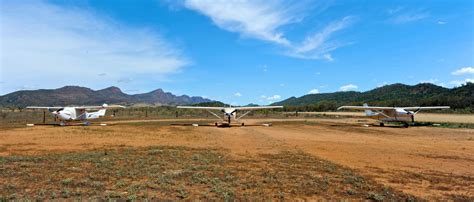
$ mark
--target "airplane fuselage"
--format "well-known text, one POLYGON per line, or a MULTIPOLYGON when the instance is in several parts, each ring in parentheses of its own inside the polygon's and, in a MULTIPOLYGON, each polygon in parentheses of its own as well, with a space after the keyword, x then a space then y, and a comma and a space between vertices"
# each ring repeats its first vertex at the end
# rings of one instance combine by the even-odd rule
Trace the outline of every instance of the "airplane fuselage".
POLYGON ((90 113, 83 109, 78 109, 74 107, 65 107, 58 110, 52 111, 52 115, 56 118, 61 121, 82 121, 90 119, 96 119, 105 114, 105 109, 102 109, 96 112, 92 112, 90 113))
POLYGON ((367 116, 370 118, 378 120, 384 122, 403 122, 407 123, 409 122, 413 122, 415 113, 412 111, 407 111, 402 108, 395 108, 395 110, 391 111, 385 111, 384 114, 377 112, 366 112, 367 116))
POLYGON ((230 108, 225 108, 220 111, 222 112, 227 116, 232 116, 236 113, 236 109, 234 108, 228 107, 230 108))
POLYGON ((71 121, 76 119, 76 110, 72 107, 64 107, 64 108, 54 111, 51 112, 56 118, 62 121, 71 121))
POLYGON ((235 108, 229 107, 227 107, 223 109, 220 111, 224 113, 224 120, 225 120, 230 124, 232 118, 236 119, 237 110, 235 108))

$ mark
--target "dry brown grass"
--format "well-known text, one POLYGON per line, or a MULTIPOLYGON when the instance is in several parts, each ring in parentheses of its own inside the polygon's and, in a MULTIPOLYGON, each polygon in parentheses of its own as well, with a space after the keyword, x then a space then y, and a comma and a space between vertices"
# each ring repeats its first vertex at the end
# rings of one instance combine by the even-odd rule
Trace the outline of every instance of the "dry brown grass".
POLYGON ((0 158, 0 176, 2 184, 0 188, 0 199, 56 199, 61 198, 106 199, 123 198, 132 200, 144 198, 153 199, 182 199, 267 200, 300 199, 317 198, 391 200, 413 200, 415 197, 395 191, 359 175, 352 170, 301 152, 281 152, 277 154, 263 154, 247 158, 234 158, 222 150, 208 149, 196 149, 185 147, 171 147, 156 146, 144 148, 123 147, 83 152, 64 153, 35 156, 10 156, 0 158))
MULTIPOLYGON (((99 153, 109 149, 122 148, 129 148, 137 152, 130 157, 137 159, 151 147, 179 147, 192 153, 198 153, 209 149, 226 157, 232 163, 220 166, 227 169, 241 169, 246 172, 259 172, 251 170, 258 168, 278 168, 270 171, 285 176, 293 167, 302 168, 296 176, 306 176, 303 171, 309 172, 314 169, 310 165, 324 159, 342 169, 349 167, 354 173, 368 181, 374 180, 374 184, 382 184, 386 187, 429 200, 472 199, 474 187, 473 173, 474 129, 457 129, 426 127, 411 127, 406 129, 398 127, 363 127, 371 120, 339 118, 337 119, 263 119, 246 120, 248 124, 272 121, 274 127, 251 126, 245 127, 217 128, 212 126, 194 127, 183 123, 213 123, 213 120, 132 120, 108 122, 110 126, 72 127, 38 126, 34 127, 9 128, 1 131, 0 154, 5 159, 15 156, 22 158, 29 156, 41 158, 52 156, 57 159, 64 155, 83 156, 89 153, 99 153), (278 162, 289 161, 284 159, 299 158, 310 159, 290 164, 273 164, 279 158, 278 162), (301 151, 304 155, 298 156, 301 151)), ((312 195, 300 192, 296 181, 284 181, 281 186, 296 187, 297 191, 293 195, 283 194, 291 198, 312 198, 336 196, 343 197, 337 193, 328 192, 312 195)), ((23 163, 8 159, 8 163, 2 163, 4 172, 9 164, 30 169, 39 169, 48 167, 44 162, 33 162, 23 163)), ((177 187, 173 187, 174 191, 156 197, 170 198, 181 191, 182 196, 199 197, 205 196, 188 190, 186 183, 182 188, 178 182, 177 187)), ((25 177, 35 182, 31 174, 42 170, 23 171, 16 178, 25 177)), ((63 173, 56 182, 68 184, 68 179, 75 176, 63 173)), ((274 197, 277 190, 266 184, 264 189, 269 189, 276 192, 263 192, 265 196, 274 197)), ((171 159, 161 159, 166 163, 172 163, 171 159)), ((0 184, 5 184, 4 178, 0 177, 0 184)), ((46 162, 61 167, 53 161, 46 162)), ((379 195, 372 195, 375 199, 379 195)), ((338 183, 345 184, 334 179, 338 183)), ((16 191, 23 194, 26 192, 16 191)))

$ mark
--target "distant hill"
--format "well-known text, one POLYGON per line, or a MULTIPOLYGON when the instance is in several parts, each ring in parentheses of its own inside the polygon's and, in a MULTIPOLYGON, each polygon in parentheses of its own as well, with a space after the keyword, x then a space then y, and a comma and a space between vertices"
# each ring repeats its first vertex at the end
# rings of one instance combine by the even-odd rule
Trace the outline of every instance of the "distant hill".
POLYGON ((42 106, 54 106, 77 105, 99 105, 104 103, 115 104, 142 104, 165 105, 175 105, 194 104, 213 101, 200 97, 192 97, 185 95, 177 96, 159 89, 147 93, 131 95, 123 93, 118 87, 111 87, 96 91, 88 88, 76 86, 66 86, 61 88, 55 89, 27 90, 17 91, 6 95, 0 96, 0 106, 5 107, 15 106, 18 107, 23 107, 31 105, 42 106))
POLYGON ((222 107, 227 106, 229 105, 219 101, 213 101, 211 102, 205 102, 201 103, 193 104, 193 106, 197 106, 212 107, 222 107))
POLYGON ((294 97, 289 98, 280 102, 273 103, 272 105, 285 105, 287 110, 298 110, 319 111, 334 110, 338 107, 344 105, 361 105, 366 102, 370 105, 385 106, 427 106, 448 105, 455 109, 470 112, 474 112, 474 83, 468 83, 465 85, 451 89, 427 83, 418 84, 413 86, 398 83, 396 84, 388 85, 364 92, 357 92, 353 91, 347 92, 323 93, 306 95, 298 98, 294 97))

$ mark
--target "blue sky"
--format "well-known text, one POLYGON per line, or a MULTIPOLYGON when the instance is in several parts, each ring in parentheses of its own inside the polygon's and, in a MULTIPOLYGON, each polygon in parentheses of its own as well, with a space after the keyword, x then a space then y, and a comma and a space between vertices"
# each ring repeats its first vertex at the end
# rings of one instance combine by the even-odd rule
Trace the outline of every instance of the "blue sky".
POLYGON ((224 1, 186 0, 182 1, 136 0, 95 0, 13 1, 7 0, 0 3, 1 28, 1 44, 0 95, 23 89, 57 88, 66 85, 77 85, 98 89, 118 85, 124 92, 133 94, 146 92, 159 88, 177 94, 198 95, 234 104, 245 104, 249 103, 266 104, 293 96, 300 96, 310 93, 319 93, 352 90, 365 91, 380 86, 393 83, 415 84, 422 82, 428 82, 447 87, 453 87, 474 79, 474 0, 403 1, 277 1, 224 1))

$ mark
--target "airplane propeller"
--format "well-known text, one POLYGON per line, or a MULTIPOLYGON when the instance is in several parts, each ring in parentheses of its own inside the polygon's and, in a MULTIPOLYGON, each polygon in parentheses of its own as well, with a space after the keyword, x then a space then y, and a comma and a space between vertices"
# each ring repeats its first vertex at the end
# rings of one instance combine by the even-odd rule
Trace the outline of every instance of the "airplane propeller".
POLYGON ((406 114, 411 116, 412 123, 416 122, 415 121, 414 116, 416 113, 417 112, 420 111, 418 110, 415 112, 410 112, 412 111, 404 110, 408 113, 406 114))
POLYGON ((59 115, 60 111, 64 110, 64 108, 61 108, 57 110, 52 113, 56 116, 54 116, 54 120, 56 123, 59 119, 59 115))

